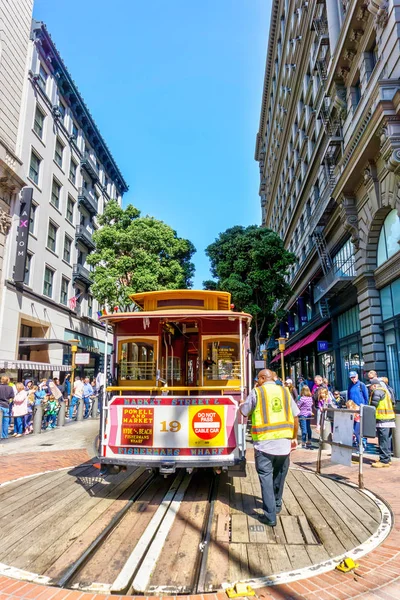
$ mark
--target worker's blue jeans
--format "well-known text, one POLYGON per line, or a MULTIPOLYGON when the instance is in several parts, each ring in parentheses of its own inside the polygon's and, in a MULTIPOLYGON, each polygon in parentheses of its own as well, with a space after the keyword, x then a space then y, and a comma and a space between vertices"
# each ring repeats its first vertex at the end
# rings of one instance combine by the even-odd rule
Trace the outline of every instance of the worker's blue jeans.
POLYGON ((80 399, 81 398, 75 397, 77 396, 72 396, 69 409, 69 419, 72 419, 74 409, 80 399))
POLYGON ((285 480, 288 472, 290 460, 290 455, 270 455, 255 449, 255 464, 259 479, 261 488, 264 516, 271 522, 276 523, 276 508, 282 506, 282 498, 285 480))

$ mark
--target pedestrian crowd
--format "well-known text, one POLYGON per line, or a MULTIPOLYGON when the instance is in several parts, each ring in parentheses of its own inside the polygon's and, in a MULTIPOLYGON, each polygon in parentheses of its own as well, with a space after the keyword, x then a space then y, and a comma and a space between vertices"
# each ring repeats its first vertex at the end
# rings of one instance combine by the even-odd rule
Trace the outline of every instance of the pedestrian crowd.
MULTIPOLYGON (((395 417, 394 408, 396 403, 394 390, 390 387, 388 377, 379 377, 376 371, 372 370, 367 373, 368 383, 360 381, 358 373, 353 370, 348 373, 350 382, 345 396, 338 390, 333 390, 327 379, 319 375, 315 376, 313 382, 305 380, 301 375, 298 379, 297 390, 292 379, 287 378, 284 383, 277 382, 286 387, 299 408, 299 423, 301 431, 303 448, 311 448, 312 433, 311 428, 311 423, 316 415, 316 434, 320 433, 322 410, 327 409, 348 409, 353 411, 359 411, 361 405, 370 405, 375 407, 376 421, 376 428, 380 460, 371 465, 378 468, 385 466, 389 466, 391 462, 392 442, 391 430, 395 427, 395 417)), ((357 452, 361 444, 366 448, 366 438, 360 440, 360 414, 354 413, 353 444, 357 452)))
POLYGON ((70 373, 61 385, 59 378, 35 380, 27 379, 23 382, 14 383, 6 376, 0 377, 0 410, 2 417, 1 438, 8 438, 10 434, 14 437, 20 437, 33 433, 33 416, 37 406, 42 406, 42 417, 41 428, 51 430, 57 427, 57 418, 62 402, 68 410, 68 420, 77 419, 77 405, 82 400, 84 404, 84 419, 89 418, 93 400, 99 391, 98 381, 99 377, 91 382, 88 376, 83 381, 77 376, 71 391, 70 373))
POLYGON ((339 390, 332 390, 327 379, 317 374, 312 382, 300 376, 296 387, 292 379, 288 378, 283 382, 274 371, 263 369, 258 374, 253 388, 245 401, 241 402, 240 409, 243 416, 251 418, 251 432, 254 446, 255 464, 260 483, 264 513, 258 515, 259 520, 264 524, 273 527, 277 524, 277 515, 281 510, 284 485, 290 462, 290 452, 297 447, 297 436, 299 425, 301 429, 302 448, 311 448, 312 437, 311 422, 315 418, 316 432, 320 433, 323 413, 329 409, 352 410, 354 415, 353 422, 353 445, 358 449, 365 440, 360 440, 360 406, 368 404, 375 407, 376 426, 379 454, 379 460, 372 463, 372 467, 383 468, 391 465, 391 433, 395 425, 395 395, 386 377, 378 377, 376 371, 370 370, 367 375, 369 382, 368 386, 359 380, 358 372, 352 370, 349 374, 350 383, 346 392, 342 394, 339 390))

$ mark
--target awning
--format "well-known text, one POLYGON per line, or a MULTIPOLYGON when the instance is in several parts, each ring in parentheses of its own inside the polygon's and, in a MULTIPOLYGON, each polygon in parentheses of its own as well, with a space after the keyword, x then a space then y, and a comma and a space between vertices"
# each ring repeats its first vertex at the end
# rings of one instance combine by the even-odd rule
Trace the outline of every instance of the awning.
POLYGON ((31 337, 32 338, 21 337, 19 340, 19 347, 24 349, 29 348, 33 348, 36 350, 46 349, 50 344, 53 348, 56 347, 62 347, 66 346, 70 347, 72 342, 58 339, 41 338, 37 338, 31 337))
POLYGON ((64 372, 71 371, 71 366, 67 365, 58 365, 47 363, 36 362, 32 361, 14 360, 0 360, 0 369, 18 369, 40 371, 62 371, 64 372))
MULTIPOLYGON (((301 340, 298 341, 284 351, 284 356, 286 356, 305 346, 310 344, 316 340, 319 336, 330 324, 329 322, 323 325, 313 332, 311 333, 301 340)), ((280 353, 271 361, 271 364, 278 361, 280 358, 280 353)))

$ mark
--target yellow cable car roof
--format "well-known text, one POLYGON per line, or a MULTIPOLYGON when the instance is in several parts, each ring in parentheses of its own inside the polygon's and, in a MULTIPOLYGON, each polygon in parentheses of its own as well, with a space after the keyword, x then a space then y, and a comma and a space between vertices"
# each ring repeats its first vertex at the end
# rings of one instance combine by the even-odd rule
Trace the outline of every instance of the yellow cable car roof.
POLYGON ((207 310, 231 310, 231 294, 223 291, 195 290, 189 289, 183 289, 179 290, 165 290, 139 293, 130 295, 132 301, 143 310, 157 310, 165 308, 187 308, 194 307, 207 310))
POLYGON ((252 321, 252 317, 249 313, 215 310, 203 310, 203 311, 187 309, 170 309, 168 310, 143 311, 131 312, 117 312, 104 315, 99 318, 100 321, 108 321, 109 323, 113 323, 127 319, 138 319, 149 318, 166 319, 172 321, 176 321, 194 318, 220 318, 236 320, 236 319, 240 318, 248 323, 252 321))

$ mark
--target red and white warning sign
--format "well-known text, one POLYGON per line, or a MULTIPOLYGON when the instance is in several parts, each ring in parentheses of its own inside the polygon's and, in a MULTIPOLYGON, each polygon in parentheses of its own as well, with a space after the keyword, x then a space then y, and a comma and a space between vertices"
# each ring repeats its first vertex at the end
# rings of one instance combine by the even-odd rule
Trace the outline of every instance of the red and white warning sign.
POLYGON ((220 433, 222 424, 220 416, 216 410, 205 408, 196 412, 192 420, 192 426, 195 434, 202 439, 207 440, 213 439, 215 437, 220 433))

